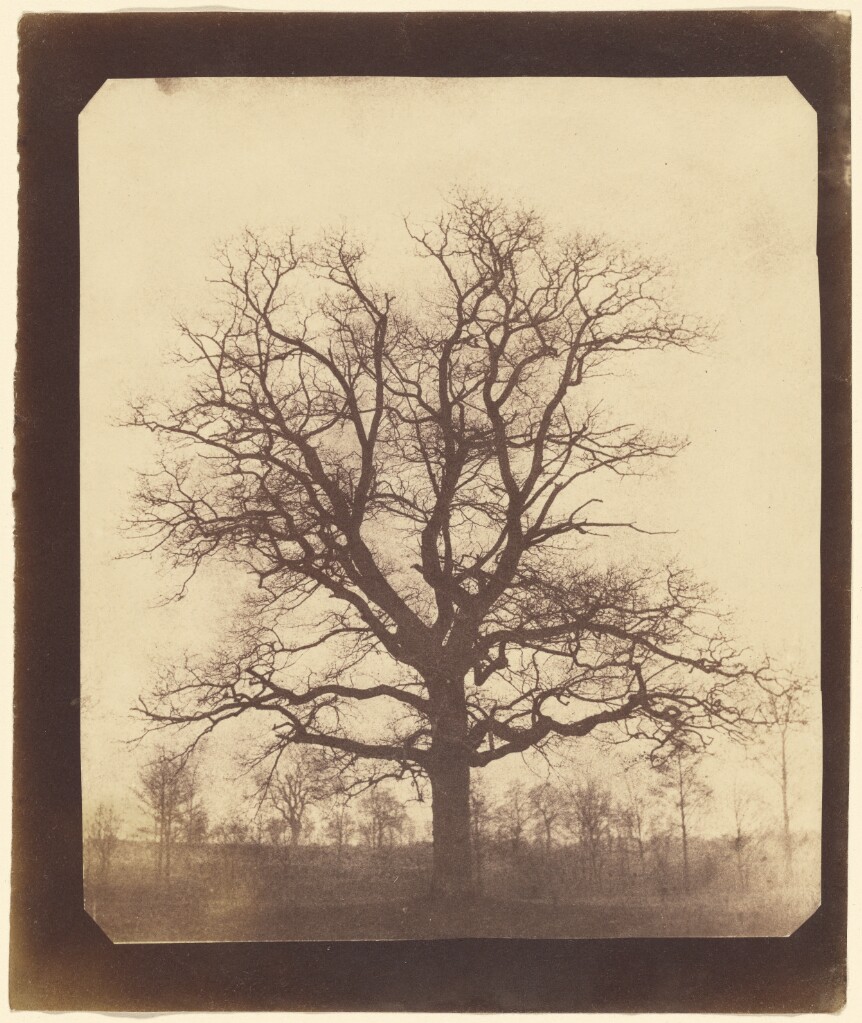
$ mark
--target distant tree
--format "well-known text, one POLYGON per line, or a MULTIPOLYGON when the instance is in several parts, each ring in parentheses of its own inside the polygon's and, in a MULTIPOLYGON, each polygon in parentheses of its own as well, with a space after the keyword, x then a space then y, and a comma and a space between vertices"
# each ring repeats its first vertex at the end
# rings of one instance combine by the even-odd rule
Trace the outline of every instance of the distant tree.
POLYGON ((663 901, 667 896, 671 886, 671 882, 673 850, 675 846, 676 828, 672 820, 669 821, 660 817, 649 838, 648 847, 651 863, 651 872, 659 893, 663 901))
POLYGON ((235 810, 225 814, 212 830, 211 835, 221 852, 222 861, 227 872, 227 877, 232 883, 236 881, 238 872, 243 856, 243 851, 252 839, 253 827, 251 823, 240 811, 235 810))
POLYGON ((790 763, 790 745, 793 734, 808 722, 813 687, 810 682, 803 680, 793 680, 777 691, 767 693, 761 705, 762 720, 766 727, 767 733, 760 747, 761 762, 771 778, 777 783, 781 799, 783 852, 785 872, 790 875, 793 869, 793 838, 791 822, 790 763))
POLYGON ((733 832, 731 837, 740 885, 744 888, 748 886, 749 881, 748 858, 749 848, 753 835, 753 827, 756 817, 758 803, 750 789, 743 785, 738 776, 733 779, 730 791, 730 805, 733 821, 733 832))
POLYGON ((338 796, 331 799, 324 812, 324 834, 335 847, 340 861, 344 847, 349 843, 356 827, 354 817, 349 803, 344 797, 338 796))
POLYGON ((352 793, 339 777, 335 782, 323 809, 324 834, 336 851, 336 870, 341 871, 345 849, 356 830, 357 826, 352 807, 352 793))
POLYGON ((407 820, 407 814, 404 806, 391 792, 378 785, 373 787, 361 798, 359 806, 360 820, 360 830, 369 848, 379 850, 396 842, 401 836, 407 820))
POLYGON ((137 792, 139 802, 151 818, 156 845, 156 873, 159 880, 170 881, 173 849, 186 824, 189 806, 195 806, 197 779, 195 771, 193 753, 187 750, 176 754, 160 746, 140 771, 137 792))
POLYGON ((615 802, 610 817, 608 831, 608 850, 615 865, 616 872, 621 876, 628 878, 632 875, 631 858, 635 844, 634 832, 635 828, 634 822, 630 808, 623 803, 615 802))
POLYGON ((249 843, 255 850, 258 855, 262 854, 267 844, 270 834, 267 820, 263 814, 258 811, 253 815, 248 823, 248 839, 249 843))
POLYGON ((471 822, 471 844, 474 860, 474 877, 478 893, 482 893, 484 884, 485 864, 488 844, 491 836, 495 813, 495 809, 489 789, 480 774, 471 778, 470 800, 471 822))
POLYGON ((242 846, 250 841, 252 834, 252 825, 238 812, 234 811, 225 815, 219 823, 213 828, 212 835, 222 846, 242 846))
POLYGON ((647 798, 643 788, 635 778, 633 768, 630 767, 623 772, 624 782, 624 804, 620 810, 624 827, 633 838, 636 843, 640 876, 644 877, 646 873, 646 849, 645 838, 647 798))
POLYGON ((507 845, 516 860, 523 853, 534 814, 527 788, 522 781, 514 781, 506 787, 496 805, 494 815, 498 839, 507 845))
POLYGON ((589 778, 571 789, 570 814, 571 827, 578 837, 581 848, 586 852, 590 877, 595 882, 601 882, 604 859, 604 848, 607 841, 613 810, 613 801, 609 789, 593 778, 589 778))
POLYGON ((119 844, 119 818, 112 806, 103 802, 98 804, 87 829, 87 862, 91 869, 94 879, 104 883, 108 878, 111 864, 119 844))
POLYGON ((275 814, 265 818, 262 823, 263 832, 267 842, 274 850, 279 848, 283 845, 285 833, 288 831, 286 823, 281 815, 275 814))
POLYGON ((313 750, 295 749, 284 751, 271 773, 262 779, 264 797, 284 821, 293 847, 298 845, 304 831, 308 828, 309 812, 313 807, 323 803, 332 795, 334 782, 330 765, 322 755, 313 750))
POLYGON ((202 800, 201 792, 203 787, 200 776, 198 763, 192 759, 188 767, 189 774, 187 790, 187 797, 181 809, 178 832, 179 838, 188 845, 195 846, 200 845, 205 842, 208 835, 209 825, 209 818, 207 810, 202 800))
POLYGON ((200 845, 206 841, 209 831, 209 816, 205 806, 200 805, 191 807, 183 820, 182 829, 183 840, 190 845, 200 845))
POLYGON ((532 820, 540 840, 544 845, 546 853, 550 853, 552 848, 555 830, 559 825, 565 813, 565 796, 561 789, 547 781, 531 787, 527 794, 532 813, 532 820))
POLYGON ((711 795, 711 789, 701 777, 699 772, 700 758, 697 751, 684 744, 678 744, 670 755, 658 764, 658 769, 664 778, 676 812, 679 827, 682 859, 682 879, 683 889, 687 894, 690 890, 691 875, 690 864, 690 842, 692 817, 711 795))

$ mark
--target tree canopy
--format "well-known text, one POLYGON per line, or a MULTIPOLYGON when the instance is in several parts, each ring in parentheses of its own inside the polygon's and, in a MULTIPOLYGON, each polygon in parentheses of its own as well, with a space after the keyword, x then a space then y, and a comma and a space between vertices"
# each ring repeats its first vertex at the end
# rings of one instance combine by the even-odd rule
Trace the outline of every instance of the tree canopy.
POLYGON ((438 805, 460 803, 468 820, 468 771, 524 750, 605 731, 615 739, 639 738, 659 757, 723 731, 737 735, 756 722, 761 693, 779 685, 767 661, 753 663, 726 638, 706 592, 684 570, 595 559, 588 539, 641 528, 633 521, 608 521, 591 486, 603 474, 637 474, 678 453, 684 443, 611 420, 585 382, 606 374, 649 350, 696 349, 712 337, 708 325, 669 308, 662 267, 597 237, 554 238, 536 213, 477 196, 456 194, 435 224, 404 227, 435 272, 435 284, 408 299, 369 279, 364 248, 345 233, 330 234, 306 246, 291 233, 278 244, 250 234, 219 253, 218 305, 210 318, 180 325, 186 388, 178 401, 135 405, 130 421, 159 435, 162 454, 157 471, 142 475, 135 524, 139 545, 185 570, 186 585, 208 559, 240 564, 258 583, 218 652, 168 668, 139 708, 153 727, 183 725, 197 737, 248 711, 267 716, 273 725, 261 757, 302 745, 318 747, 346 764, 372 763, 382 775, 431 778, 436 828, 438 805))

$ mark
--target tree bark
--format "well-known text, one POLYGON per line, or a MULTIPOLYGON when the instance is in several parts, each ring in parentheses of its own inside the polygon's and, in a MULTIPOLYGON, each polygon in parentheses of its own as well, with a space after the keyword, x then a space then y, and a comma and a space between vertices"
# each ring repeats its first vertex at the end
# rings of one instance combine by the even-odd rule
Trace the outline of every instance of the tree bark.
POLYGON ((435 898, 455 902, 471 895, 473 890, 471 863, 469 790, 469 767, 464 757, 437 764, 431 775, 433 834, 433 886, 435 898))
POLYGON ((429 771, 432 797, 432 820, 433 854, 432 886, 435 902, 452 906, 462 905, 474 895, 471 848, 470 771, 466 741, 467 723, 464 688, 463 682, 448 684, 437 717, 432 746, 432 765, 429 771))

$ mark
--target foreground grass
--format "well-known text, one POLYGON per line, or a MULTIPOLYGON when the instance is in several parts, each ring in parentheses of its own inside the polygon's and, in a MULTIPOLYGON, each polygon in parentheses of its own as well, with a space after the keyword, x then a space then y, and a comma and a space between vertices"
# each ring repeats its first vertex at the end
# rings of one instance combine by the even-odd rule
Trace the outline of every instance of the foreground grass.
POLYGON ((786 900, 750 897, 744 904, 729 899, 675 896, 667 898, 626 897, 624 893, 585 898, 562 904, 544 900, 479 898, 457 919, 442 917, 428 897, 394 901, 362 900, 360 892, 336 901, 309 903, 275 892, 261 900, 241 891, 208 893, 178 888, 163 892, 132 885, 112 885, 91 893, 89 909, 102 928, 116 942, 405 940, 435 937, 505 937, 542 938, 761 936, 790 934, 814 908, 786 900))
POLYGON ((528 849, 518 858, 498 849, 482 860, 482 895, 455 916, 443 914, 430 897, 430 848, 419 844, 372 852, 353 847, 337 860, 326 847, 304 847, 289 853, 249 848, 219 849, 210 845, 178 851, 170 881, 157 877, 152 848, 145 843, 125 843, 106 878, 87 880, 86 909, 113 941, 121 942, 404 940, 438 937, 543 938, 777 936, 790 934, 817 908, 817 868, 813 857, 791 884, 783 883, 767 860, 761 860, 744 885, 725 857, 703 854, 688 893, 683 892, 671 869, 655 870, 641 879, 619 869, 598 880, 590 878, 571 850, 561 849, 548 854, 528 849))

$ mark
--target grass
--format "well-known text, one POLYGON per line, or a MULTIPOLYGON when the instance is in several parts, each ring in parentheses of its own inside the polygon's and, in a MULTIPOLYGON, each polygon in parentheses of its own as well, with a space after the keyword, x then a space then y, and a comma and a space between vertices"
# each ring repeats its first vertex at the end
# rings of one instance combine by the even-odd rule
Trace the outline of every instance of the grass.
POLYGON ((580 875, 570 852, 560 850, 551 862, 536 854, 515 865, 501 853, 487 858, 482 895, 456 918, 442 914, 429 897, 430 850, 422 846, 398 847, 378 852, 351 848, 338 869, 329 850, 313 847, 298 849, 289 860, 258 848, 179 850, 171 882, 157 881, 150 849, 143 843, 125 843, 107 878, 87 885, 87 910, 114 942, 405 940, 440 937, 594 938, 619 937, 777 936, 791 933, 817 907, 816 889, 809 879, 787 887, 766 874, 743 888, 713 863, 686 895, 676 884, 643 882, 618 874, 597 884, 580 875))

